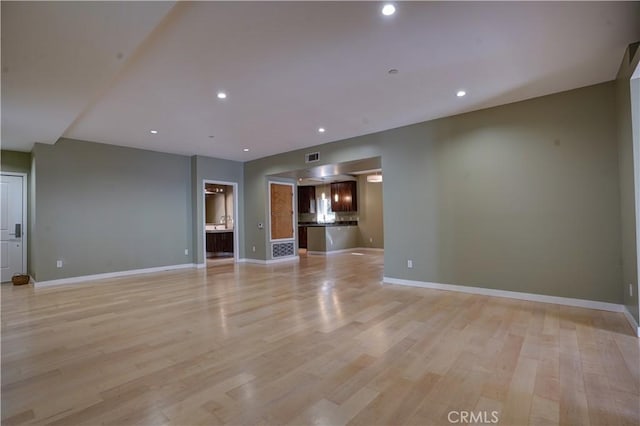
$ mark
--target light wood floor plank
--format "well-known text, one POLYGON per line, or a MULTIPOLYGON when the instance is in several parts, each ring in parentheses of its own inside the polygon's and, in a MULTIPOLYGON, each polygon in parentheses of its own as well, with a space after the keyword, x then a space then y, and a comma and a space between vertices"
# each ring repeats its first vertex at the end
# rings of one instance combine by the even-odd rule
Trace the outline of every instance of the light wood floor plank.
POLYGON ((365 251, 362 255, 303 256, 299 262, 272 265, 220 264, 201 270, 183 270, 111 279, 43 289, 2 284, 2 384, 2 424, 109 425, 243 425, 448 425, 463 412, 485 415, 470 422, 481 424, 496 412, 501 425, 575 424, 579 425, 640 424, 640 346, 622 314, 427 289, 382 285, 382 253, 365 251))

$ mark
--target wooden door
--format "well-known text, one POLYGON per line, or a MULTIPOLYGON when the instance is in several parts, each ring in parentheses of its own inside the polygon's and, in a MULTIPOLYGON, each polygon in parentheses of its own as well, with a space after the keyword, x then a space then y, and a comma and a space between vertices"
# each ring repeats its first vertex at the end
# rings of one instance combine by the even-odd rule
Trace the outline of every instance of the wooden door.
POLYGON ((293 185, 285 184, 270 183, 271 233, 271 240, 286 239, 294 239, 293 196, 293 185))

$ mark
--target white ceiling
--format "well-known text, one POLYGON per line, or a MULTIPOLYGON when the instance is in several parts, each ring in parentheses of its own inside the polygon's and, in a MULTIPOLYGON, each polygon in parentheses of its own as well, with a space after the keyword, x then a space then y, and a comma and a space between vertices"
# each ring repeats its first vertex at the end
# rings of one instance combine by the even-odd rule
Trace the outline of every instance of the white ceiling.
POLYGON ((2 123, 2 149, 30 151, 34 142, 54 143, 103 90, 107 89, 113 78, 144 39, 158 24, 171 8, 174 2, 135 3, 97 2, 1 2, 2 67, 1 91, 2 123))
POLYGON ((627 44, 640 40, 640 2, 535 3, 473 2, 396 2, 397 14, 387 17, 380 15, 380 2, 61 2, 15 3, 2 1, 2 148, 29 151, 34 142, 54 143, 60 136, 189 155, 196 154, 242 161, 473 110, 498 105, 614 79, 627 44), (216 99, 218 89, 229 93, 226 100, 216 99), (454 95, 460 88, 469 92, 463 99, 454 95), (328 130, 323 134, 316 132, 320 125, 328 130), (392 67, 400 71, 394 75, 387 74, 392 67))

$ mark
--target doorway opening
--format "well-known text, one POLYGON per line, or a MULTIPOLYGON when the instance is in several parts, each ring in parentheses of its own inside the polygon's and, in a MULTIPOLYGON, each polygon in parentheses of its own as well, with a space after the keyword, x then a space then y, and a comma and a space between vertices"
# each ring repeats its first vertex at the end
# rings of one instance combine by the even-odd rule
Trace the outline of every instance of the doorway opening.
POLYGON ((227 263, 233 263, 238 261, 238 225, 238 192, 237 183, 203 180, 203 215, 204 245, 203 250, 206 267, 227 263))
POLYGON ((296 207, 297 252, 299 256, 314 255, 324 255, 342 252, 370 250, 384 251, 383 206, 383 178, 381 157, 373 157, 365 159, 319 166, 282 173, 274 176, 290 178, 296 181, 296 207))

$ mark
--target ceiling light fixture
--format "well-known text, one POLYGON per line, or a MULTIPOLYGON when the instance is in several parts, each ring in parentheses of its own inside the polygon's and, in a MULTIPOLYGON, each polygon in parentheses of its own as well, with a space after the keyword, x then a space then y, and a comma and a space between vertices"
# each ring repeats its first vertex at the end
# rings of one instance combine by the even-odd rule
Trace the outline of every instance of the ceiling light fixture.
POLYGON ((244 148, 243 151, 245 152, 249 152, 249 148, 244 148))
POLYGON ((327 130, 325 128, 321 127, 319 129, 318 127, 318 131, 319 133, 323 133, 327 130))
POLYGON ((463 90, 459 90, 456 94, 457 97, 464 97, 466 94, 467 93, 463 90))
POLYGON ((150 133, 152 134, 156 134, 159 132, 156 130, 150 130, 150 133))
POLYGON ((396 69, 390 69, 388 72, 388 74, 398 74, 399 71, 396 69))
POLYGON ((381 11, 383 15, 388 16, 390 16, 394 14, 396 10, 395 6, 392 4, 385 4, 382 9, 381 11))
POLYGON ((218 100, 219 99, 225 99, 227 98, 227 94, 225 92, 221 91, 217 93, 218 100))

